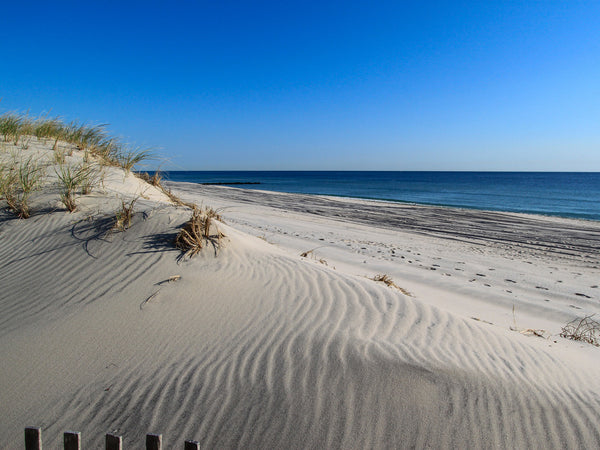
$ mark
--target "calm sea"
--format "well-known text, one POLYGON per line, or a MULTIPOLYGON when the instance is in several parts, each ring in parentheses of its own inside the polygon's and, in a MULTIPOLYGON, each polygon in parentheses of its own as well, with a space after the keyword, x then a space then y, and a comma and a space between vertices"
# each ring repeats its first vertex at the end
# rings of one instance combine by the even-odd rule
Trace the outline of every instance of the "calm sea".
POLYGON ((531 213, 600 220, 600 173, 528 172, 400 172, 312 171, 170 171, 163 174, 167 180, 200 183, 218 183, 242 188, 308 194, 319 194, 348 197, 503 211, 531 213))

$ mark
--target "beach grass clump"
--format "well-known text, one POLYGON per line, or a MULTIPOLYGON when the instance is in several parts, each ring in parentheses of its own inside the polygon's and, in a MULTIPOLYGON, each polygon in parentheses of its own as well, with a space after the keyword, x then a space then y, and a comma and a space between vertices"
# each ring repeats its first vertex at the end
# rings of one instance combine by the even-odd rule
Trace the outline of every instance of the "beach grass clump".
POLYGON ((569 339, 588 343, 596 346, 600 346, 600 323, 592 318, 593 314, 581 318, 577 318, 566 324, 561 330, 560 336, 569 339))
POLYGON ((71 213, 76 209, 75 194, 78 190, 84 195, 90 193, 96 181, 93 165, 83 163, 77 166, 73 166, 66 164, 59 164, 55 171, 61 186, 61 190, 60 197, 61 201, 71 213))
POLYGON ((215 221, 220 220, 220 216, 214 209, 210 208, 203 209, 197 208, 193 208, 191 217, 183 226, 180 230, 175 239, 175 246, 181 250, 184 258, 190 258, 194 256, 204 248, 206 244, 211 243, 217 250, 220 246, 221 240, 224 236, 217 228, 215 221), (211 233, 214 228, 215 232, 211 233))
POLYGON ((131 227, 131 225, 134 213, 134 206, 139 197, 135 197, 128 202, 123 199, 121 201, 121 207, 116 211, 115 216, 115 221, 113 226, 113 230, 121 231, 125 231, 131 227))
POLYGON ((0 135, 2 135, 5 142, 12 142, 17 143, 25 128, 29 128, 29 124, 26 116, 21 114, 13 113, 6 113, 0 117, 0 135))
POLYGON ((16 161, 13 166, 2 166, 0 173, 0 194, 5 200, 10 210, 14 212, 19 218, 25 219, 30 217, 30 212, 29 199, 32 193, 41 188, 44 172, 43 168, 30 158, 17 164, 16 161))
POLYGON ((55 138, 63 134, 64 125, 59 117, 49 119, 46 117, 41 117, 35 121, 34 126, 33 135, 40 140, 44 139, 55 138))

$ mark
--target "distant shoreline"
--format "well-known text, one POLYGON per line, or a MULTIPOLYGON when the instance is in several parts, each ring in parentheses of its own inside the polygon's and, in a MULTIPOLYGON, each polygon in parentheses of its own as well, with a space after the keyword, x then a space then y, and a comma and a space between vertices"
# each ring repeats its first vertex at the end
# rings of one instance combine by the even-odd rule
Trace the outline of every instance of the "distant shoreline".
POLYGON ((377 227, 414 232, 421 235, 430 235, 458 241, 464 241, 480 244, 502 245, 509 243, 542 253, 550 252, 559 255, 575 255, 599 262, 596 250, 600 232, 600 223, 596 221, 542 215, 431 205, 329 196, 277 192, 220 186, 201 186, 195 183, 177 182, 168 182, 169 186, 180 192, 257 205, 306 214, 310 214, 377 227), (519 236, 515 235, 514 223, 519 224, 519 236))
POLYGON ((204 185, 228 185, 226 186, 233 185, 258 185, 262 183, 260 182, 208 182, 204 183, 199 183, 197 184, 204 185))
POLYGON ((600 221, 600 173, 533 173, 441 172, 274 172, 249 171, 245 172, 173 171, 163 173, 166 180, 174 182, 188 182, 200 185, 237 186, 273 192, 284 192, 293 194, 334 196, 344 198, 469 209, 473 210, 507 212, 600 221))

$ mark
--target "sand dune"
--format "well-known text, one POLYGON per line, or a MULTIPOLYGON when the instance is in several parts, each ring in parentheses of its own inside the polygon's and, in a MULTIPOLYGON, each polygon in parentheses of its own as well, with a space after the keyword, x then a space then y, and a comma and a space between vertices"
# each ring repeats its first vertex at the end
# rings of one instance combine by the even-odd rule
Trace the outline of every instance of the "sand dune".
MULTIPOLYGON (((598 237, 596 224, 506 215, 526 230, 547 220, 563 235, 570 226, 574 253, 542 252, 542 244, 497 237, 491 246, 469 245, 415 224, 405 230, 354 220, 365 203, 346 201, 355 212, 353 218, 326 213, 315 216, 295 207, 269 206, 245 191, 211 187, 180 192, 188 199, 224 207, 226 242, 217 257, 209 247, 194 259, 181 261, 171 243, 179 226, 189 217, 189 210, 156 200, 140 200, 133 226, 124 233, 110 232, 110 211, 99 194, 95 208, 71 214, 57 210, 22 221, 3 212, 0 221, 0 402, 2 410, 0 441, 1 448, 22 448, 24 426, 42 426, 47 447, 58 448, 63 430, 81 430, 85 448, 101 448, 105 432, 121 433, 128 448, 139 448, 146 432, 163 433, 167 448, 180 448, 184 439, 197 439, 203 448, 594 448, 600 446, 600 368, 597 348, 556 337, 556 328, 574 315, 573 303, 587 313, 597 311, 597 297, 590 281, 597 276, 596 255, 583 249, 598 237), (539 320, 547 326, 549 340, 509 331, 511 303, 516 304, 520 321, 539 320), (411 296, 365 277, 385 269, 411 296), (473 272, 485 272, 487 287, 480 281, 469 283, 473 272), (298 255, 321 244, 314 259, 298 255), (554 282, 545 292, 533 285, 554 282), (574 296, 575 288, 591 298, 574 296), (521 258, 508 259, 519 248, 521 258), (180 281, 165 282, 176 274, 180 281)), ((477 216, 484 222, 488 213, 470 212, 464 223, 477 216)), ((304 198, 294 197, 287 205, 301 205, 304 198)), ((372 216, 373 205, 363 215, 372 216)), ((456 220, 450 210, 447 221, 456 220)))

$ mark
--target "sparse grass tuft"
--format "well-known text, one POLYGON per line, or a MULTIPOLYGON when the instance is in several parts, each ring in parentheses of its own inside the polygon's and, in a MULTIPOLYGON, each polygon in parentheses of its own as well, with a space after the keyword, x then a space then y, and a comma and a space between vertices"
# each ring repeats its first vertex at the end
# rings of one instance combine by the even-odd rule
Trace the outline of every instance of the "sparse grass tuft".
POLYGON ((59 164, 58 169, 54 169, 61 185, 62 189, 60 196, 62 202, 69 211, 72 212, 76 209, 75 197, 74 196, 76 191, 80 189, 82 193, 86 194, 90 192, 94 184, 94 170, 92 166, 84 163, 84 164, 75 167, 63 164, 59 164))
POLYGON ((138 198, 139 197, 135 197, 129 202, 124 201, 126 200, 121 200, 121 208, 116 211, 115 218, 115 222, 112 229, 119 231, 124 231, 130 228, 134 212, 134 205, 138 198))
POLYGON ((136 148, 122 149, 117 154, 116 158, 119 165, 124 169, 129 172, 135 165, 145 160, 151 159, 152 155, 151 151, 149 149, 145 149, 138 147, 134 147, 136 148))
POLYGON ((22 128, 26 125, 27 117, 21 114, 13 113, 7 113, 0 116, 0 135, 2 135, 5 142, 14 141, 16 142, 22 133, 22 128))
POLYGON ((135 172, 135 175, 147 183, 157 187, 162 190, 165 191, 164 187, 162 185, 162 175, 160 171, 155 171, 151 177, 148 172, 135 172))
POLYGON ((203 249, 206 243, 211 243, 217 250, 220 246, 221 240, 224 236, 218 229, 213 219, 219 220, 220 216, 211 208, 202 210, 195 207, 192 212, 192 217, 184 225, 176 237, 175 242, 175 246, 184 252, 183 257, 193 257, 203 249), (215 228, 215 233, 211 234, 211 228, 215 228))
POLYGON ((315 248, 301 253, 300 256, 304 258, 308 258, 309 256, 316 261, 326 266, 328 266, 328 264, 326 260, 322 258, 317 259, 316 254, 315 256, 314 251, 322 247, 317 247, 315 248))
POLYGON ((31 158, 23 162, 22 160, 20 164, 15 163, 13 167, 9 167, 3 166, 0 175, 0 185, 1 193, 8 205, 9 209, 13 211, 19 218, 30 218, 29 198, 32 193, 41 187, 41 183, 44 175, 43 168, 34 163, 31 158))
POLYGON ((15 167, 9 167, 8 165, 2 164, 0 167, 0 198, 4 198, 7 202, 14 196, 13 192, 16 190, 17 174, 15 167))
POLYGON ((593 314, 584 317, 575 319, 564 326, 561 331, 560 336, 569 339, 589 343, 595 346, 600 346, 600 323, 593 319, 592 320, 593 314))
POLYGON ((374 280, 372 281, 380 282, 386 284, 388 287, 392 287, 398 290, 403 294, 412 297, 414 295, 405 289, 395 284, 395 282, 386 274, 379 274, 370 279, 374 280))
POLYGON ((97 166, 88 162, 84 161, 82 168, 84 172, 81 184, 81 191, 80 191, 82 195, 87 195, 91 193, 93 189, 99 185, 101 176, 101 172, 97 166))

